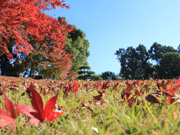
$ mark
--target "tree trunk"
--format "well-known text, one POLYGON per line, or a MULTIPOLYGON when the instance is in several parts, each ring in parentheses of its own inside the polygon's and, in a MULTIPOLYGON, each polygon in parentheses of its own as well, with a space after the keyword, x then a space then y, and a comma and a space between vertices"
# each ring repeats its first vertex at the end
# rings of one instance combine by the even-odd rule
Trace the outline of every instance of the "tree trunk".
POLYGON ((1 75, 7 75, 8 73, 7 74, 9 66, 8 64, 8 60, 5 54, 1 56, 3 57, 0 58, 1 64, 0 62, 1 66, 1 75))
POLYGON ((33 77, 34 75, 34 64, 31 65, 30 77, 33 77))

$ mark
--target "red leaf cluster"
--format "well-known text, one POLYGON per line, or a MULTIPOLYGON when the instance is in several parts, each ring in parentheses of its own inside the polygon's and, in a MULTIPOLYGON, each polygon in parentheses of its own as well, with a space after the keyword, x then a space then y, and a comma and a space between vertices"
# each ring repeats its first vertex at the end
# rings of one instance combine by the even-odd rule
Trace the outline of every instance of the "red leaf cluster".
POLYGON ((16 126, 15 119, 17 118, 20 113, 22 113, 31 118, 31 120, 27 123, 30 125, 38 126, 39 123, 45 121, 52 121, 64 113, 65 112, 61 111, 53 112, 53 111, 55 108, 56 102, 59 92, 59 90, 56 95, 48 100, 44 108, 43 107, 43 102, 42 98, 38 92, 35 89, 32 83, 30 87, 28 90, 31 94, 30 99, 31 97, 31 103, 33 107, 35 110, 26 105, 18 104, 13 104, 8 98, 5 93, 3 93, 5 102, 5 105, 6 111, 0 108, 0 126, 8 126, 6 125, 12 126, 12 131, 16 126))

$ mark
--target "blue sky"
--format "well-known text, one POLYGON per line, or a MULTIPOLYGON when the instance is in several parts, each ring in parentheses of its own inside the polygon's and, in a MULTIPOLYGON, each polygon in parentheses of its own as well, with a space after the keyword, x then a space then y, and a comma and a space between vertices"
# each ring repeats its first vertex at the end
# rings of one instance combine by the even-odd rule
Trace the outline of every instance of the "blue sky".
POLYGON ((86 34, 86 38, 90 44, 89 50, 91 55, 88 58, 88 62, 91 69, 93 71, 97 74, 101 74, 102 72, 109 71, 115 72, 116 74, 120 72, 120 64, 116 58, 115 52, 120 48, 126 48, 132 45, 135 49, 139 44, 143 44, 148 50, 153 43, 156 42, 160 43, 162 45, 173 46, 176 50, 180 42, 180 0, 110 0, 66 0, 66 4, 70 6, 70 9, 66 9, 58 8, 54 10, 46 11, 45 13, 53 17, 58 18, 59 16, 66 17, 67 23, 74 25, 78 28, 82 30, 86 34))

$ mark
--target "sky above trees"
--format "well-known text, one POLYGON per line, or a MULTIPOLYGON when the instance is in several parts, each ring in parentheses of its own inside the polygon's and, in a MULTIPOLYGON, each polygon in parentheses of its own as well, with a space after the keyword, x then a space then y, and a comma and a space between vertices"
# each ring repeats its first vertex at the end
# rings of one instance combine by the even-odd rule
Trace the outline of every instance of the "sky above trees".
POLYGON ((120 48, 126 48, 130 46, 136 47, 140 44, 142 44, 148 49, 155 42, 165 45, 174 47, 176 50, 180 42, 180 16, 179 18, 180 10, 179 6, 180 4, 180 0, 174 0, 171 1, 167 0, 150 0, 152 1, 136 0, 131 1, 129 0, 115 0, 111 1, 107 0, 66 0, 66 4, 70 6, 70 9, 63 8, 57 8, 54 10, 46 11, 45 13, 53 17, 58 18, 59 16, 66 17, 67 22, 74 25, 78 28, 82 30, 86 35, 86 39, 90 42, 90 48, 89 46, 90 55, 88 58, 88 62, 91 69, 93 71, 97 74, 107 71, 111 71, 116 73, 120 73, 120 64, 116 58, 115 52, 120 48))

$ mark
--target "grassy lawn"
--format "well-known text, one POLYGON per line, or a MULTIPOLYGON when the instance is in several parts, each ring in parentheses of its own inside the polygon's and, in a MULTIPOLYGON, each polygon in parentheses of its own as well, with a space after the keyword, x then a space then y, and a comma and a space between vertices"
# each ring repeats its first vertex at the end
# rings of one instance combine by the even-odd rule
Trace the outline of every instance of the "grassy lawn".
MULTIPOLYGON (((1 131, 0 134, 24 134, 22 135, 30 134, 34 135, 45 134, 63 134, 67 135, 76 134, 100 134, 104 135, 130 134, 154 135, 158 134, 176 134, 180 133, 180 128, 179 124, 180 120, 180 115, 178 97, 180 88, 176 80, 171 80, 166 85, 167 79, 163 84, 163 80, 158 80, 120 81, 99 81, 94 82, 88 81, 68 81, 38 80, 19 78, 8 77, 0 76, 0 108, 6 111, 5 104, 5 99, 2 93, 5 93, 10 100, 15 104, 20 104, 21 100, 23 105, 27 105, 33 109, 31 98, 26 90, 30 87, 31 83, 42 98, 44 106, 49 99, 53 97, 59 92, 54 112, 63 111, 64 113, 52 121, 42 121, 36 126, 30 126, 28 123, 31 118, 21 113, 15 120, 16 127, 12 130, 13 125, 5 126, 0 127, 1 131)), ((0 119, 0 124, 4 120, 0 119)))

